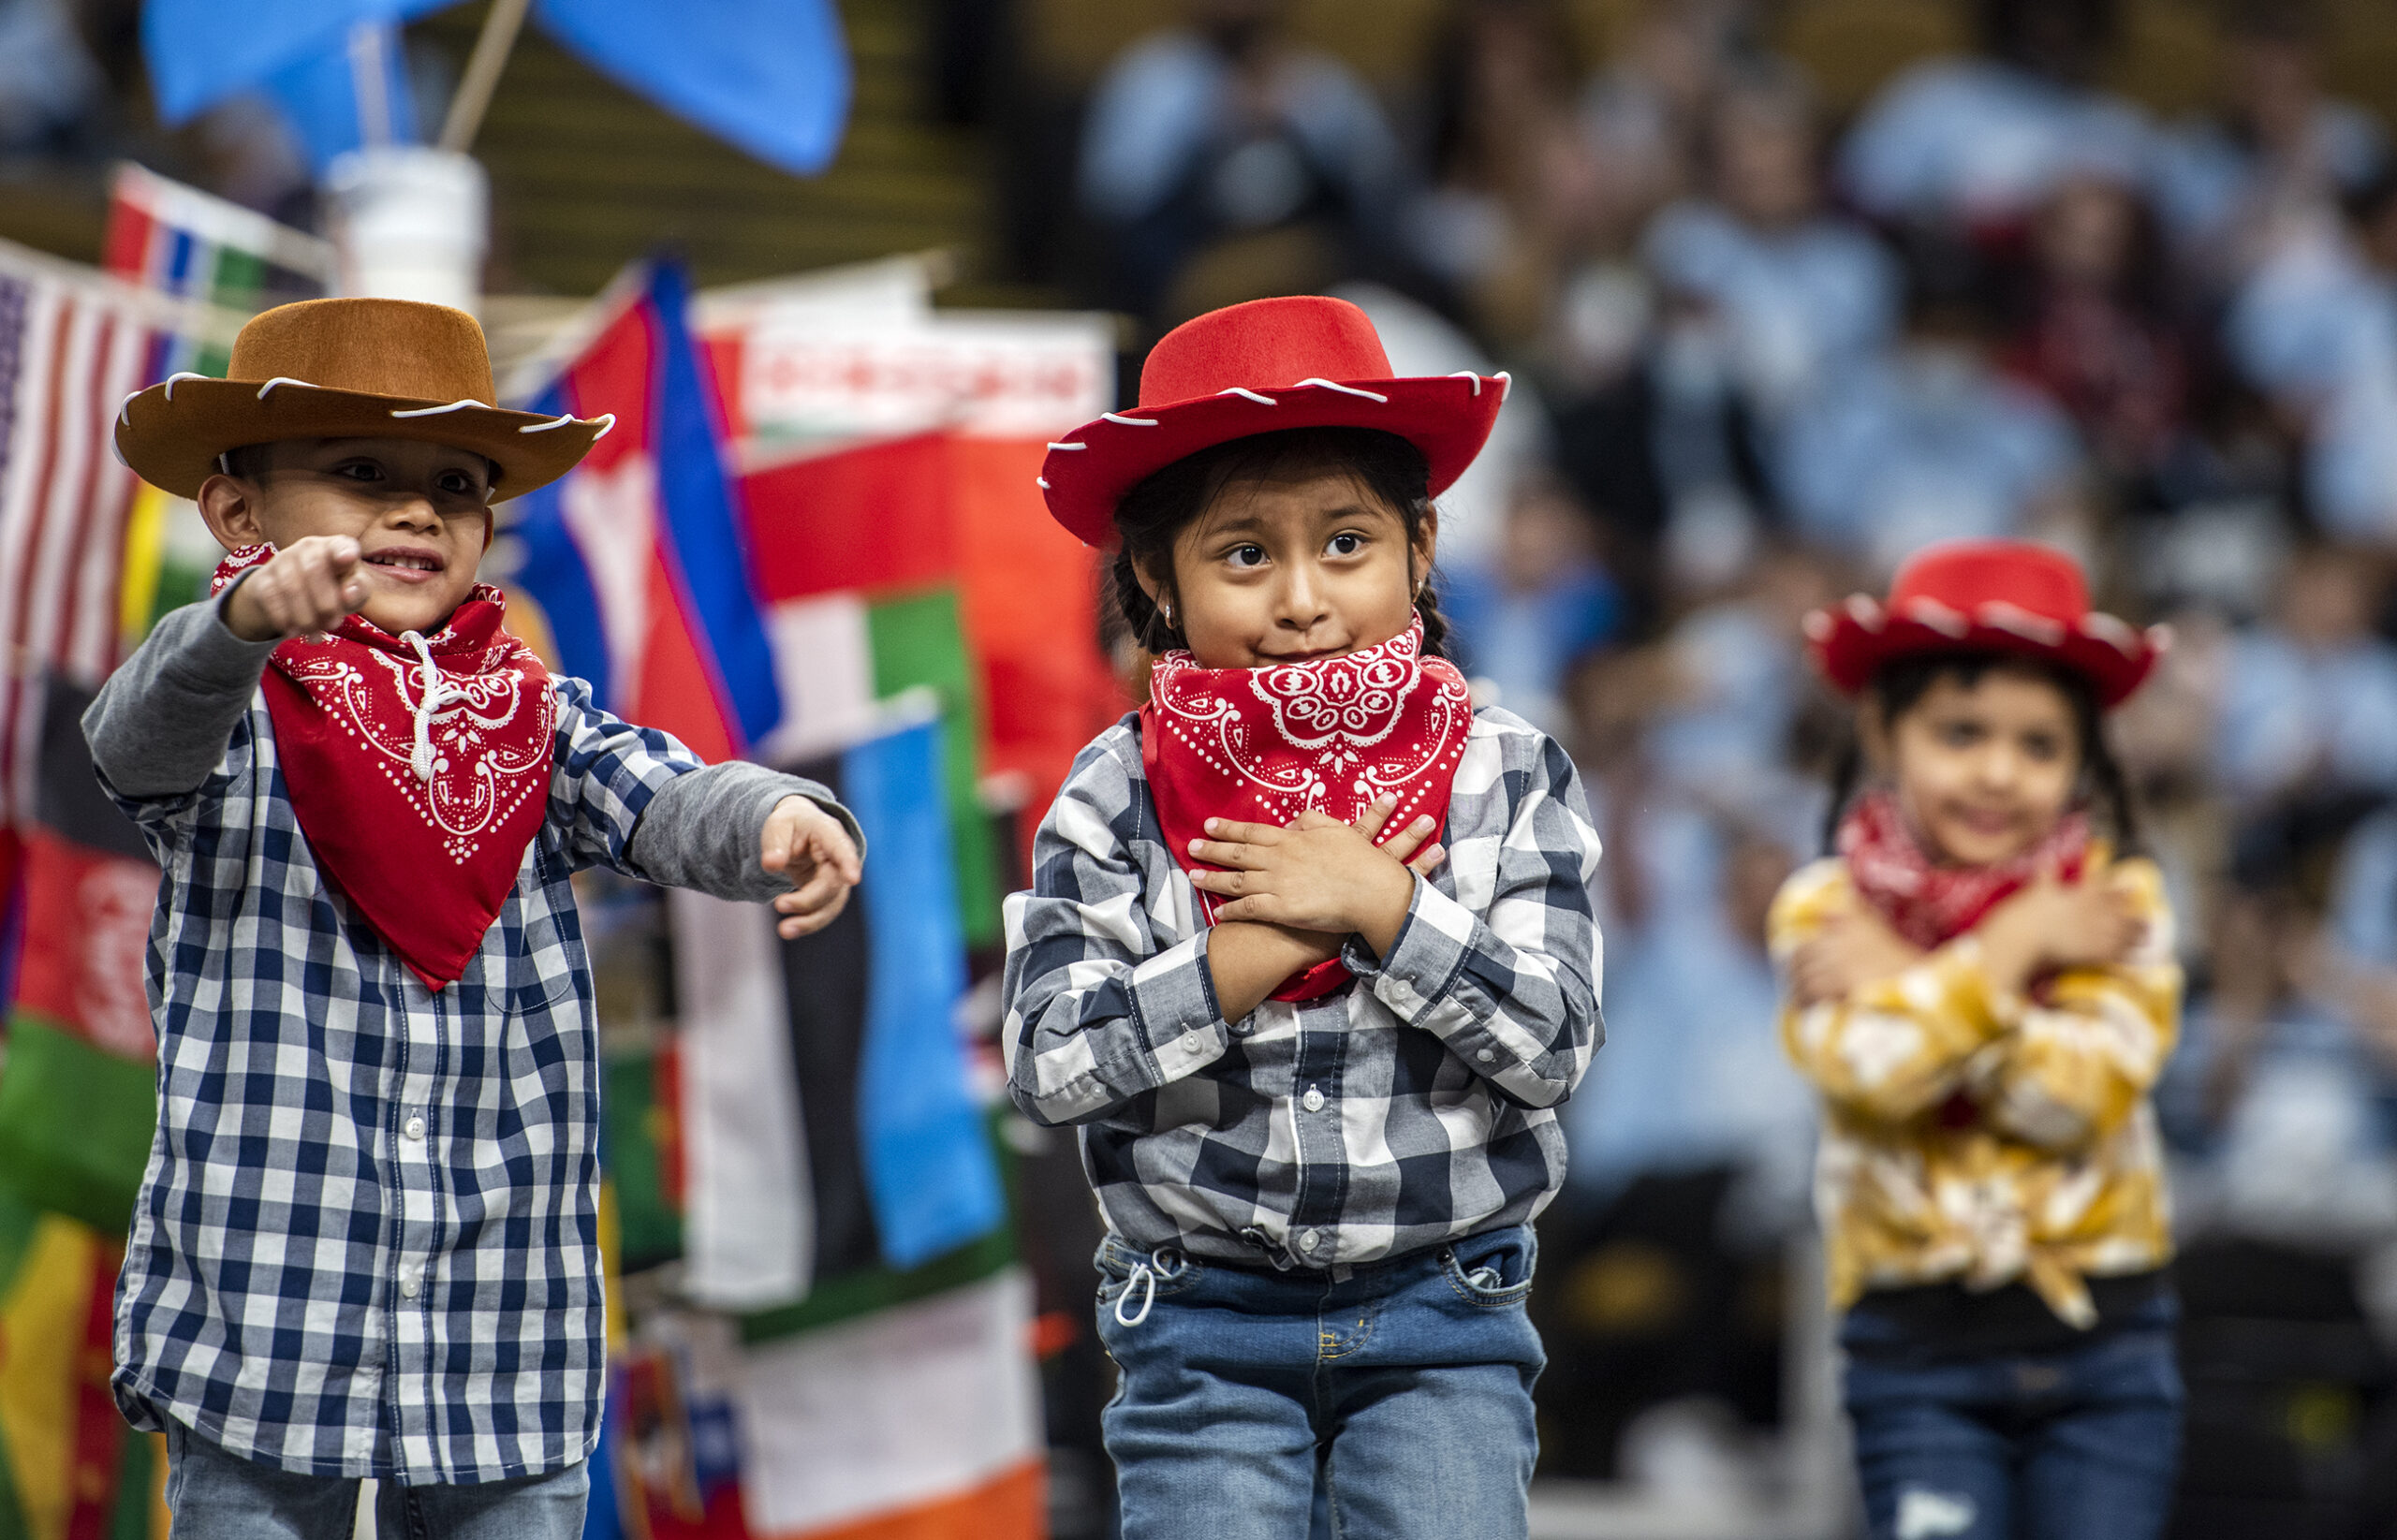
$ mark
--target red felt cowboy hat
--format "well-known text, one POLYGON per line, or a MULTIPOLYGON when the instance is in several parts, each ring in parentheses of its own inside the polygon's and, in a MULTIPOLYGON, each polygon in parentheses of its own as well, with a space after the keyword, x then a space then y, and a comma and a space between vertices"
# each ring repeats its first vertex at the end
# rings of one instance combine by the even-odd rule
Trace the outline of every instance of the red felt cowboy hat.
POLYGON ((1201 315, 1160 339, 1142 368, 1139 405, 1125 414, 1108 413, 1051 446, 1038 481, 1053 517, 1088 545, 1110 542, 1117 500, 1147 476, 1190 454, 1226 441, 1279 430, 1331 426, 1375 428, 1395 433, 1421 449, 1430 468, 1430 492, 1442 493, 1466 469, 1485 443, 1511 382, 1506 374, 1394 378, 1377 334, 1363 311, 1341 300, 1313 296, 1258 300, 1201 315))
POLYGON ((1818 666, 1833 686, 1849 695, 1861 691, 1884 664, 1902 656, 1928 653, 1991 651, 2051 662, 2072 668, 2090 680, 2103 707, 2118 706, 2144 682, 2169 643, 2169 631, 2158 625, 2143 632, 2110 615, 2092 610, 2081 568, 2066 555, 2044 547, 2010 540, 1946 543, 1919 554, 1897 572, 1886 605, 1863 594, 1807 616, 1803 624, 1818 666))

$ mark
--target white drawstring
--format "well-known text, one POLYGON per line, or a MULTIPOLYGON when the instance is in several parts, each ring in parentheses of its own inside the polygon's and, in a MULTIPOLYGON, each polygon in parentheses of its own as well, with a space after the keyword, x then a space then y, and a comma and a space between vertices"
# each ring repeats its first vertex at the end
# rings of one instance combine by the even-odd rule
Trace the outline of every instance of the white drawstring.
POLYGON ((419 632, 408 630, 400 638, 413 647, 419 656, 419 697, 412 709, 415 736, 410 766, 419 781, 430 784, 436 773, 430 728, 435 715, 444 706, 468 698, 468 691, 449 682, 431 653, 429 644, 419 632))
POLYGON ((1154 1299, 1157 1280, 1161 1277, 1171 1278, 1182 1270, 1179 1263, 1169 1265, 1167 1260, 1168 1248, 1160 1247, 1152 1252, 1149 1259, 1134 1264, 1124 1290, 1113 1308, 1115 1318, 1122 1327, 1134 1327, 1143 1323, 1150 1313, 1154 1299), (1127 1315, 1125 1309, 1134 1289, 1142 1291, 1142 1301, 1137 1313, 1127 1315))

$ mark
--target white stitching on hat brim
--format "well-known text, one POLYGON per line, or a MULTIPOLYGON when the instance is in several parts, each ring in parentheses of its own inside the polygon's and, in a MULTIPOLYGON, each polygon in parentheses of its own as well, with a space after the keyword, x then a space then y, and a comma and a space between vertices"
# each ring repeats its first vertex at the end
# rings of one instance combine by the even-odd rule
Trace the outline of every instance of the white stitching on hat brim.
POLYGON ((2007 601, 1993 600, 1977 607, 1974 618, 1981 627, 2007 632, 2043 647, 2052 648, 2063 645, 2067 634, 2065 624, 2047 617, 2038 615, 2007 601))
POLYGON ((412 418, 441 415, 471 408, 488 411, 496 410, 491 404, 473 398, 465 398, 441 405, 405 409, 392 409, 389 415, 394 418, 412 418))

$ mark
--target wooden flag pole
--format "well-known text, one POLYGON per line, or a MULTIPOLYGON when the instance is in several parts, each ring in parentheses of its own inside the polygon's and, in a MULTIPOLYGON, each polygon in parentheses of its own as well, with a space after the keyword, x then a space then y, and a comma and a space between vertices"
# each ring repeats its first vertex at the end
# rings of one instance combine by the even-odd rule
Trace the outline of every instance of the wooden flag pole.
POLYGON ((442 150, 462 154, 467 151, 477 135, 529 7, 530 0, 493 0, 460 85, 449 110, 438 143, 442 150))

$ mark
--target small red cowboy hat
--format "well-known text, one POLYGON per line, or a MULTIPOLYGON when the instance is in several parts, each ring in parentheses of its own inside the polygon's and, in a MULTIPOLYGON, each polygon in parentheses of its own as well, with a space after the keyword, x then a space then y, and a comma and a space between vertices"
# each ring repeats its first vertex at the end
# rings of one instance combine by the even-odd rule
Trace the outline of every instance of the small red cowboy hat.
POLYGON ((1511 381, 1506 374, 1394 378, 1379 339, 1365 313, 1343 300, 1308 296, 1253 301, 1202 315, 1174 329, 1154 345, 1142 371, 1139 405, 1125 414, 1107 413, 1050 447, 1039 481, 1053 517, 1088 545, 1110 542, 1117 500, 1149 475, 1192 453, 1229 440, 1279 430, 1333 426, 1378 428, 1412 442, 1428 460, 1431 493, 1445 491, 1469 465, 1487 439, 1511 381))
POLYGON ((2072 668, 2091 681, 2102 706, 2110 709, 2125 700, 2144 682, 2171 640, 2169 629, 2158 625, 2143 632, 2110 615, 2092 610, 2081 569, 2071 558, 2049 548, 2015 541, 1966 541, 1938 545, 1917 555, 1897 572, 1886 605, 1863 594, 1807 616, 1803 625, 1819 668, 1835 688, 1851 695, 1861 691, 1883 665, 1898 657, 1927 653, 1990 651, 2049 661, 2072 668))

